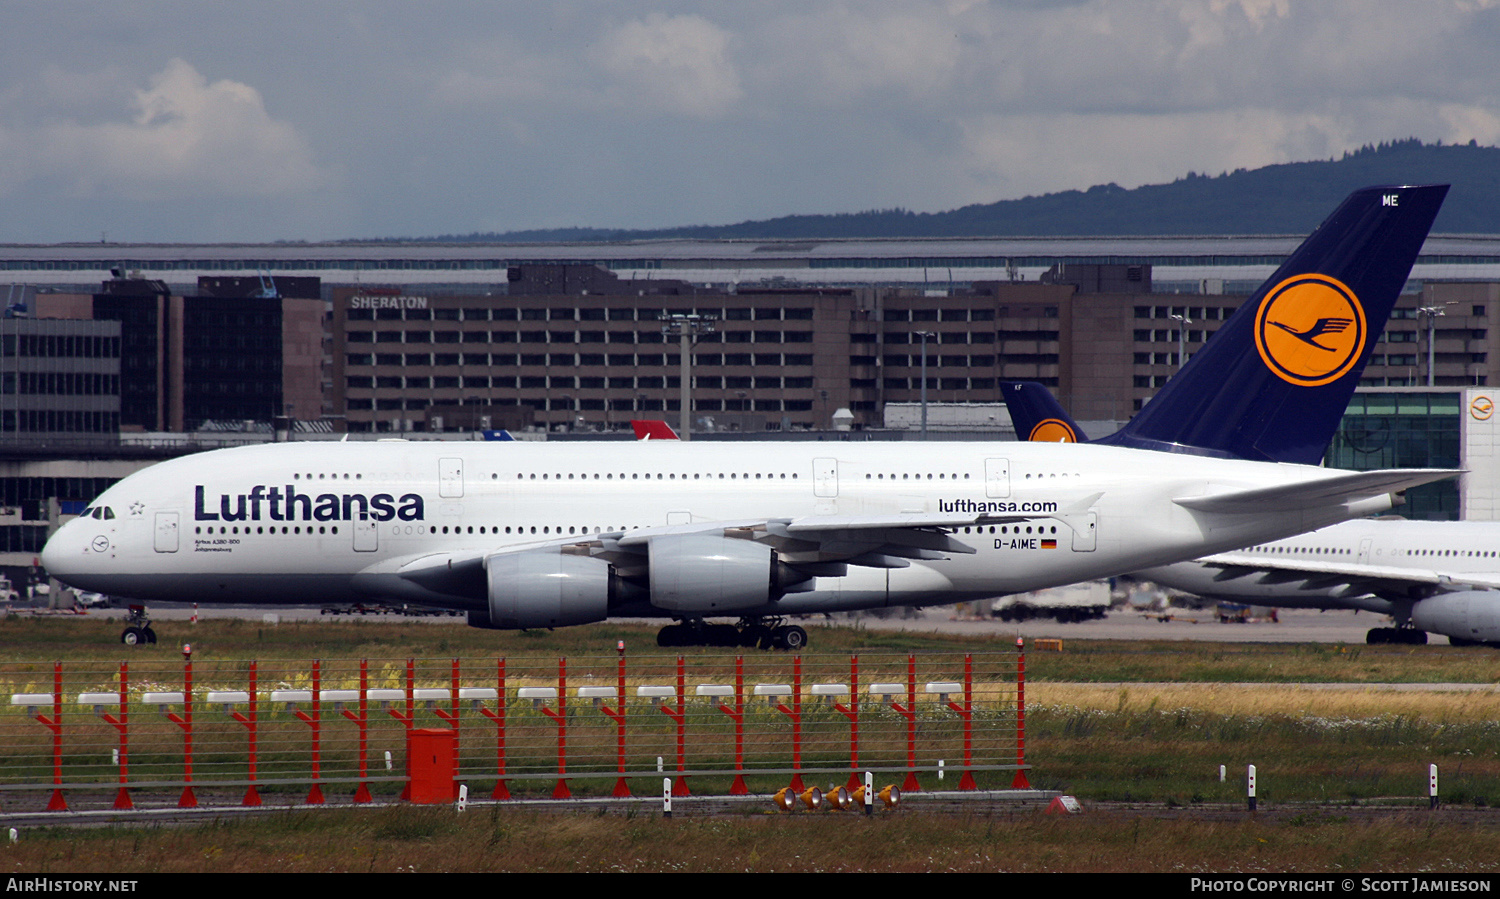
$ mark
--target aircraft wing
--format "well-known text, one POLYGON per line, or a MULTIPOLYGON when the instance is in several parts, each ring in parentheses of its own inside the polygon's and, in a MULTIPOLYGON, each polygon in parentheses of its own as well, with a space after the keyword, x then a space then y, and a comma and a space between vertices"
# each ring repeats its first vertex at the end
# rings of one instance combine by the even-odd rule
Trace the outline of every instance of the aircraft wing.
POLYGON ((1237 489, 1177 499, 1176 504, 1192 510, 1219 513, 1263 513, 1273 511, 1293 512, 1305 509, 1325 508, 1339 501, 1350 502, 1399 491, 1460 475, 1463 471, 1442 469, 1395 469, 1366 472, 1336 472, 1315 480, 1246 489, 1237 489))
MULTIPOLYGON (((596 557, 608 561, 621 577, 644 576, 649 572, 651 545, 656 539, 697 535, 745 540, 770 545, 783 563, 809 576, 838 577, 847 573, 847 567, 905 568, 914 560, 941 561, 955 554, 974 554, 977 549, 948 534, 949 529, 992 523, 1068 519, 1068 509, 1061 514, 932 513, 855 516, 832 515, 782 519, 750 519, 682 524, 550 538, 494 550, 472 549, 434 552, 384 560, 360 572, 355 579, 377 592, 400 592, 400 581, 437 594, 482 597, 487 559, 516 553, 547 552, 596 557)), ((1080 511, 1098 498, 1096 493, 1068 506, 1080 511)))
POLYGON ((1344 595, 1373 594, 1383 596, 1408 596, 1412 587, 1500 589, 1500 573, 1457 573, 1428 568, 1412 568, 1307 559, 1278 559, 1240 553, 1228 553, 1202 558, 1199 563, 1219 570, 1213 579, 1217 582, 1230 582, 1244 578, 1254 579, 1256 583, 1286 585, 1299 589, 1324 590, 1345 585, 1344 595))
POLYGON ((883 568, 909 567, 911 560, 944 560, 952 554, 974 554, 976 549, 949 535, 945 529, 976 524, 982 513, 962 515, 913 513, 887 516, 810 516, 802 518, 700 523, 644 528, 615 534, 599 535, 585 547, 563 548, 564 552, 585 549, 591 555, 604 555, 623 575, 637 568, 644 574, 652 541, 665 537, 699 535, 746 540, 770 545, 784 563, 813 576, 841 576, 849 565, 883 568))

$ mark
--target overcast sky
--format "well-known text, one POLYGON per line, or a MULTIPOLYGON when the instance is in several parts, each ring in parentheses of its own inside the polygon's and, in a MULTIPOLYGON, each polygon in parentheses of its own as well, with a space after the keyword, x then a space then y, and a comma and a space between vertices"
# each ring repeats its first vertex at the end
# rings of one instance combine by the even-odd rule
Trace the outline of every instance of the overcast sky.
POLYGON ((896 207, 930 211, 1110 182, 1129 187, 1205 172, 1336 156, 1367 143, 1403 138, 1500 145, 1500 0, 951 0, 947 2, 570 2, 388 2, 48 2, 0 0, 0 242, 310 240, 571 226, 654 227, 896 207))

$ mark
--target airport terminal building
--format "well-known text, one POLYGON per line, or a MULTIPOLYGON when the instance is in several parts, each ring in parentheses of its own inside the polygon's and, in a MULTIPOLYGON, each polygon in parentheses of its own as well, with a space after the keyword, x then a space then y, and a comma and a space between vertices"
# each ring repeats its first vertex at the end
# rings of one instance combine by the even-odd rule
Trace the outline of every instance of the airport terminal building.
MULTIPOLYGON (((209 445, 204 429, 243 430, 245 440, 267 439, 295 423, 353 437, 402 435, 466 439, 491 428, 563 435, 627 433, 630 418, 678 419, 682 361, 676 336, 664 333, 664 318, 697 316, 690 385, 695 436, 911 439, 914 433, 887 429, 888 404, 997 404, 1002 380, 1037 380, 1051 387, 1078 420, 1122 422, 1134 414, 1294 247, 1300 238, 1089 239, 974 241, 665 242, 552 246, 366 245, 0 247, 0 271, 10 302, 0 347, 1 547, 29 561, 51 525, 105 484, 162 453, 209 445)), ((1458 464, 1465 444, 1459 426, 1472 392, 1500 382, 1500 238, 1433 237, 1362 379, 1362 390, 1403 400, 1356 400, 1358 421, 1331 461, 1349 467, 1458 464), (1401 458, 1370 452, 1379 431, 1401 458)), ((1467 501, 1455 487, 1408 507, 1417 517, 1456 517, 1467 501)))

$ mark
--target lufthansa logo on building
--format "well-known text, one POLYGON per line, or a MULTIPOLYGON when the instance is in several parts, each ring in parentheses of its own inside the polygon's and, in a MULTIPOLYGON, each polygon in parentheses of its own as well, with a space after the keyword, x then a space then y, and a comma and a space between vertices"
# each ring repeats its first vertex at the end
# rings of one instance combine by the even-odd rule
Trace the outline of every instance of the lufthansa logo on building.
POLYGON ((1027 439, 1031 442, 1047 442, 1074 443, 1078 442, 1077 434, 1066 422, 1056 419, 1046 419, 1036 424, 1030 432, 1027 439))
POLYGON ((1481 395, 1474 398, 1471 402, 1470 406, 1471 414, 1476 420, 1483 421, 1490 419, 1494 412, 1494 404, 1491 398, 1487 396, 1481 395))
POLYGON ((1359 359, 1368 332, 1362 304, 1351 289, 1336 279, 1321 274, 1305 274, 1289 278, 1276 285, 1260 304, 1255 323, 1255 343, 1261 359, 1278 377, 1294 385, 1312 387, 1331 383, 1349 372, 1359 359))

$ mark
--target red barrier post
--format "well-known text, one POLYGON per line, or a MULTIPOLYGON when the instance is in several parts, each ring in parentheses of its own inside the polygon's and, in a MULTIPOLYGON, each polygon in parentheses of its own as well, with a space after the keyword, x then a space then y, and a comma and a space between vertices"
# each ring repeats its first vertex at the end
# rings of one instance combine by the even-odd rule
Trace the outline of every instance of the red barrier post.
POLYGON ((733 709, 722 702, 718 703, 718 708, 734 722, 735 734, 735 776, 730 789, 730 795, 749 795, 743 778, 744 760, 743 744, 744 740, 744 693, 743 656, 736 656, 736 675, 734 693, 735 705, 733 709))
POLYGON ((497 757, 496 761, 497 779, 496 785, 492 793, 492 798, 496 800, 507 800, 511 798, 505 781, 506 767, 506 667, 505 658, 497 659, 497 705, 494 711, 481 707, 481 713, 496 723, 497 739, 496 745, 497 757))
POLYGON ((962 705, 950 700, 947 704, 950 709, 959 715, 963 725, 963 757, 964 771, 959 782, 959 791, 978 790, 972 772, 972 732, 973 686, 972 654, 966 654, 964 661, 964 679, 963 683, 964 697, 962 705))
POLYGON ((118 810, 132 809, 133 805, 128 790, 128 662, 121 662, 119 676, 119 717, 107 714, 100 716, 108 723, 115 727, 120 737, 118 753, 119 761, 119 787, 113 807, 118 810))
POLYGON ((916 710, 916 692, 915 659, 914 653, 908 655, 907 686, 907 701, 904 707, 900 704, 892 702, 892 708, 907 721, 907 745, 908 775, 901 789, 905 792, 911 792, 921 790, 916 777, 916 726, 915 722, 916 710))
POLYGON ((834 708, 850 720, 850 765, 851 771, 848 787, 851 791, 858 789, 862 782, 859 767, 859 674, 858 658, 857 654, 850 657, 850 699, 848 705, 836 703, 834 708))
POLYGON ((62 662, 55 662, 53 671, 52 712, 50 716, 38 712, 32 716, 52 733, 53 775, 54 788, 49 799, 47 811, 69 811, 62 789, 62 662))
POLYGON ((685 661, 683 656, 677 656, 676 706, 660 705, 660 711, 676 723, 676 735, 677 777, 673 780, 672 796, 688 796, 689 792, 685 777, 685 661))
POLYGON ((177 804, 181 808, 197 808, 197 801, 192 787, 193 748, 192 706, 193 702, 192 688, 193 684, 192 673, 191 648, 190 644, 183 644, 184 670, 183 715, 168 712, 166 717, 179 726, 184 735, 184 789, 177 804))
POLYGON ((558 779, 552 795, 554 799, 572 798, 566 778, 566 658, 560 658, 558 672, 557 708, 555 710, 546 706, 541 707, 542 712, 555 721, 557 726, 557 753, 558 779))
POLYGON ((626 768, 626 664, 624 651, 625 647, 624 641, 617 641, 617 685, 616 689, 617 703, 615 707, 605 706, 601 707, 601 712, 616 723, 617 761, 617 779, 611 794, 617 798, 627 798, 631 795, 624 776, 626 768))
POLYGON ((353 797, 354 803, 368 803, 373 800, 368 787, 368 661, 361 658, 359 670, 359 687, 356 709, 340 708, 340 713, 355 724, 357 732, 357 762, 360 781, 353 797))
POLYGON ((310 726, 312 742, 311 751, 312 785, 305 803, 312 805, 323 804, 324 798, 321 789, 321 691, 320 660, 312 660, 312 671, 311 712, 306 712, 300 709, 294 711, 295 716, 310 726))
POLYGON ((793 731, 793 757, 792 762, 793 774, 789 787, 792 791, 799 793, 805 789, 800 775, 801 751, 801 656, 797 654, 794 658, 792 705, 790 709, 784 702, 778 703, 777 708, 791 720, 793 731))
POLYGON ((1012 789, 1031 789, 1025 771, 1025 663, 1024 644, 1022 638, 1018 637, 1016 643, 1018 656, 1017 669, 1017 760, 1018 768, 1012 783, 1012 789))
MULTIPOLYGON (((388 715, 403 723, 405 733, 405 745, 409 747, 411 743, 414 718, 414 659, 410 658, 406 662, 405 679, 405 711, 395 708, 387 708, 388 715)), ((411 768, 410 757, 406 761, 406 778, 398 798, 405 801, 410 799, 411 768)))
POLYGON ((249 784, 241 805, 257 808, 261 803, 257 788, 258 760, 258 709, 257 662, 252 660, 249 664, 248 714, 230 711, 231 718, 240 723, 247 729, 248 749, 248 776, 249 784))

